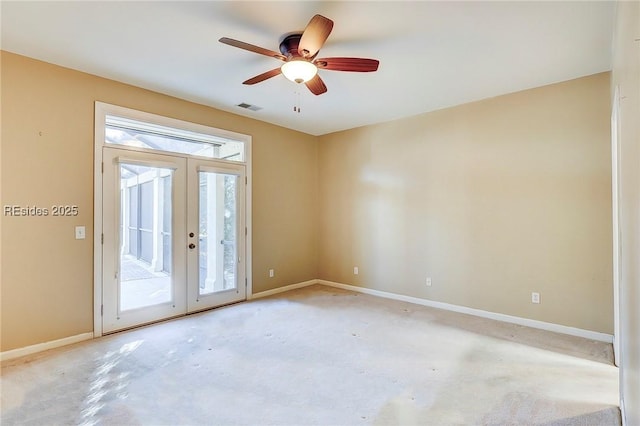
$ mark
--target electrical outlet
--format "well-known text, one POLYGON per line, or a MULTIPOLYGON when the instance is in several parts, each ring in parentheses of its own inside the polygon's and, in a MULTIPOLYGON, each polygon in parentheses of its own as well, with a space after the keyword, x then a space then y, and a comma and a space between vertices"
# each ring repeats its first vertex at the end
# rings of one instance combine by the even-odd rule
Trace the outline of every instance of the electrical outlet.
POLYGON ((427 277, 426 280, 426 286, 430 286, 428 287, 432 286, 432 281, 431 277, 427 277))
POLYGON ((269 269, 269 277, 272 278, 273 278, 275 274, 274 269, 269 269))
POLYGON ((540 294, 536 292, 532 292, 531 295, 531 302, 535 304, 539 304, 540 302, 540 294))
POLYGON ((358 275, 359 273, 359 269, 356 265, 353 269, 353 271, 354 275, 358 275))

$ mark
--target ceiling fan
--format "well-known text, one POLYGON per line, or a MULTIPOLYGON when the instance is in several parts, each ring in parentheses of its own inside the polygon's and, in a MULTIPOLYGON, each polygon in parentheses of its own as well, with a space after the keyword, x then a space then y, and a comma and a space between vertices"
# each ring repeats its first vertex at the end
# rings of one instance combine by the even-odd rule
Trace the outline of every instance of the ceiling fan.
POLYGON ((378 69, 379 61, 374 59, 342 57, 315 58, 324 44, 332 30, 334 24, 332 20, 317 14, 310 21, 302 33, 298 32, 287 34, 281 42, 279 47, 280 53, 244 42, 224 37, 219 39, 219 42, 232 46, 274 58, 285 63, 281 66, 246 80, 243 84, 252 85, 282 74, 288 79, 297 83, 304 83, 313 94, 319 95, 327 91, 325 84, 318 74, 319 69, 323 70, 357 72, 372 72, 378 69))

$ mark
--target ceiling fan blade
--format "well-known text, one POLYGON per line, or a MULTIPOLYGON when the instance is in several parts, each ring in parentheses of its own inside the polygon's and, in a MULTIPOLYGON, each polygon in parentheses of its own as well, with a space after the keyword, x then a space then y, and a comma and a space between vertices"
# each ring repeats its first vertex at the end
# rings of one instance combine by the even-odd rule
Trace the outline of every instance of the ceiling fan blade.
POLYGON ((305 84, 313 94, 318 95, 320 95, 326 92, 327 92, 327 88, 322 79, 316 74, 313 78, 305 83, 305 84))
POLYGON ((278 59, 285 62, 287 58, 283 55, 274 51, 240 41, 232 39, 225 37, 218 39, 221 43, 253 52, 278 59))
POLYGON ((310 58, 316 55, 323 45, 331 32, 334 24, 333 21, 321 15, 316 15, 310 20, 301 37, 298 48, 298 53, 305 58, 310 58))
POLYGON ((377 70, 379 65, 379 61, 374 59, 341 57, 335 57, 331 58, 322 58, 314 61, 315 65, 320 69, 323 69, 337 71, 360 72, 373 72, 377 70))
POLYGON ((251 85, 262 82, 263 81, 281 74, 281 68, 278 68, 271 70, 244 81, 243 84, 247 85, 251 85))

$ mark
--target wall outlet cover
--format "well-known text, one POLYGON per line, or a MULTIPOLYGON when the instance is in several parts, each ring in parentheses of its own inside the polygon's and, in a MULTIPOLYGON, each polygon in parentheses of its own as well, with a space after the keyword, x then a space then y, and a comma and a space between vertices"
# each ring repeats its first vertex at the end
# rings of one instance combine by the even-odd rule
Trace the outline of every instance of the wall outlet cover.
POLYGON ((539 304, 540 302, 540 294, 536 292, 532 292, 531 295, 531 302, 535 304, 539 304))

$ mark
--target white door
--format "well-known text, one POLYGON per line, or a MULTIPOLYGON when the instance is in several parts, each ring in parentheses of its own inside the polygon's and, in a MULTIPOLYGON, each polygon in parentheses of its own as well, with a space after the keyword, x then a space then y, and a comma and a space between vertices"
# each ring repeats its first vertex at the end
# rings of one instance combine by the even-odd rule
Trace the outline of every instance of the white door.
POLYGON ((103 332, 108 333, 245 299, 244 240, 244 165, 228 165, 212 160, 200 160, 178 155, 160 154, 104 147, 103 204, 103 332))
POLYGON ((188 159, 189 202, 188 215, 188 311, 192 312, 246 299, 245 263, 245 230, 244 205, 245 177, 243 165, 221 164, 208 160, 188 159))

